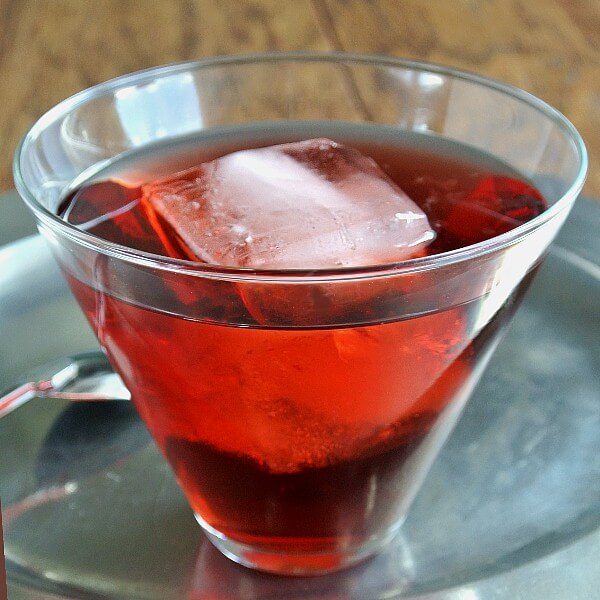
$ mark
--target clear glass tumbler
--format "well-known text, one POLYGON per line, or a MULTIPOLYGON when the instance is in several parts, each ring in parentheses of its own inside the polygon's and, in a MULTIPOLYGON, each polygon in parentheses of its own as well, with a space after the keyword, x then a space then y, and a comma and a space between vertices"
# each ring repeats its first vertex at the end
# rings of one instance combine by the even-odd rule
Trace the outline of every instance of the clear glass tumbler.
POLYGON ((439 450, 455 424, 490 355, 583 185, 587 165, 584 144, 573 126, 554 109, 523 91, 471 74, 429 64, 387 58, 336 54, 276 54, 244 57, 226 57, 156 68, 122 77, 84 91, 60 103, 35 123, 18 148, 14 164, 16 187, 31 210, 110 361, 131 391, 133 402, 173 470, 205 534, 226 556, 251 567, 286 574, 322 573, 350 565, 374 553, 396 533, 439 450), (72 184, 116 161, 182 139, 203 139, 263 128, 266 133, 283 124, 318 134, 334 126, 395 137, 418 134, 439 145, 451 141, 501 162, 538 187, 550 207, 531 221, 497 237, 443 254, 369 267, 320 270, 258 270, 222 267, 154 255, 103 240, 58 218, 57 209, 72 184))

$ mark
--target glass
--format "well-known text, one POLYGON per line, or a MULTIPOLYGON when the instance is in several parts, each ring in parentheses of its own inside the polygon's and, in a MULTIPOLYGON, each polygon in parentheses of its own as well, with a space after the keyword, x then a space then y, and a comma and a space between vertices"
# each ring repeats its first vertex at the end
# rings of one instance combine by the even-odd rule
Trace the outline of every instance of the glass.
POLYGON ((36 123, 20 145, 15 160, 15 180, 106 353, 132 393, 133 402, 173 470, 208 538, 227 556, 243 564, 272 572, 295 574, 320 573, 342 568, 373 554, 395 535, 441 446, 447 438, 507 324, 584 183, 587 162, 583 142, 573 127, 557 111, 522 91, 477 76, 427 64, 383 58, 338 55, 284 54, 214 59, 153 69, 110 81, 65 100, 36 123), (99 239, 62 221, 55 213, 71 183, 128 152, 182 136, 231 130, 235 127, 285 121, 384 125, 461 143, 504 162, 542 191, 550 207, 534 220, 495 238, 443 254, 368 268, 263 271, 219 267, 146 254, 99 239), (242 307, 251 306, 256 320, 242 307))

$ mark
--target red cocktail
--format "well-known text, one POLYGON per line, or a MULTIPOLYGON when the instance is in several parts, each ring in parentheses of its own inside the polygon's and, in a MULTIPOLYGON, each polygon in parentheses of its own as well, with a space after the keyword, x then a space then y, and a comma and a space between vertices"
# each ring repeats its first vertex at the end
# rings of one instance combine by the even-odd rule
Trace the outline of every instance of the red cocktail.
MULTIPOLYGON (((476 321, 487 294, 428 313, 405 319, 400 307, 413 282, 388 278, 363 290, 349 282, 330 292, 325 285, 299 283, 275 294, 256 285, 231 284, 225 295, 204 289, 202 280, 183 293, 167 279, 156 280, 154 295, 171 296, 169 312, 139 306, 69 276, 69 281, 101 343, 132 392, 134 402, 173 469, 194 510, 204 525, 244 545, 274 547, 286 555, 309 550, 315 567, 329 570, 343 561, 341 547, 360 546, 393 530, 415 494, 416 484, 438 446, 433 429, 441 413, 471 384, 474 370, 517 304, 516 300, 529 278, 525 278, 487 323, 476 321), (205 315, 192 319, 177 315, 192 306, 205 315)), ((436 240, 412 253, 420 256, 452 250, 514 228, 543 212, 546 203, 533 187, 506 174, 507 167, 448 144, 440 150, 433 140, 414 136, 385 147, 364 139, 360 144, 364 156, 376 156, 394 182, 427 212, 436 229, 436 240)), ((59 211, 72 223, 110 241, 182 259, 202 260, 148 202, 147 194, 174 195, 175 183, 186 190, 182 211, 187 224, 187 206, 204 204, 205 185, 196 189, 197 168, 145 186, 126 185, 129 179, 149 178, 163 163, 202 164, 215 153, 199 144, 183 153, 175 148, 156 149, 153 155, 123 165, 72 192, 59 211)), ((97 261, 96 276, 111 278, 110 265, 97 261)), ((265 198, 259 199, 264 206, 260 218, 269 219, 265 198)), ((252 145, 247 132, 240 147, 252 145)), ((320 154, 320 140, 310 146, 320 154)), ((143 294, 153 293, 144 285, 143 294)))
MULTIPOLYGON (((512 314, 567 212, 554 210, 556 191, 544 183, 544 199, 534 176, 500 149, 460 133, 463 123, 500 124, 452 106, 457 132, 444 136, 369 122, 317 121, 317 116, 275 121, 250 115, 244 125, 233 119, 206 130, 189 115, 202 103, 181 93, 188 110, 179 121, 163 106, 154 106, 151 83, 137 91, 118 86, 106 92, 130 144, 125 152, 103 148, 110 161, 71 141, 85 111, 65 114, 60 136, 78 174, 48 204, 54 214, 37 215, 68 280, 102 346, 130 390, 135 405, 172 468, 198 519, 213 542, 236 561, 275 572, 316 573, 343 567, 371 554, 394 534, 512 314), (134 142, 131 97, 139 92, 171 124, 172 136, 153 134, 134 142), (195 125, 182 129, 186 114, 195 125), (280 150, 271 146, 299 142, 280 150)), ((162 85, 196 89, 198 82, 179 74, 160 79, 162 85)), ((239 79, 256 95, 253 76, 247 72, 239 79)), ((283 65, 250 63, 268 71, 283 65)), ((506 91, 491 89, 489 94, 509 97, 506 91)), ((573 193, 573 179, 561 185, 573 193)), ((336 74, 337 63, 324 63, 336 74)))

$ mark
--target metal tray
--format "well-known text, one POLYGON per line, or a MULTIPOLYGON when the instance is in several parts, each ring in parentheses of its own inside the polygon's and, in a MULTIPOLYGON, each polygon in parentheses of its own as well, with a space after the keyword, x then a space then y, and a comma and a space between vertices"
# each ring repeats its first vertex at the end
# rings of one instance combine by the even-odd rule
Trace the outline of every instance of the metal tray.
MULTIPOLYGON (((580 199, 456 429, 435 464, 398 537, 382 554, 348 571, 323 577, 287 578, 260 574, 231 563, 202 536, 169 470, 130 405, 71 406, 55 401, 34 401, 0 421, 0 496, 2 500, 10 600, 71 598, 186 599, 379 599, 406 598, 436 600, 586 600, 599 597, 600 583, 600 327, 599 204, 580 199)), ((0 390, 19 379, 24 372, 66 354, 98 347, 41 239, 35 235, 4 247, 0 252, 0 390)), ((2 221, 0 231, 23 226, 21 213, 17 224, 2 221)), ((12 197, 0 199, 0 210, 17 201, 12 197)))

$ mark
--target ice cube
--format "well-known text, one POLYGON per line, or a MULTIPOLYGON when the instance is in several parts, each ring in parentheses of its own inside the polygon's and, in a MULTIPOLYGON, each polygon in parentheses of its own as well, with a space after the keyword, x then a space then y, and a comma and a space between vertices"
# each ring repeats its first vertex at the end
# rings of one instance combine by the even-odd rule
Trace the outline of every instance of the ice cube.
POLYGON ((300 142, 236 152, 143 186, 144 197, 200 260, 222 266, 267 269, 311 269, 362 266, 395 262, 419 255, 435 236, 425 214, 381 169, 374 161, 354 149, 326 139, 314 139, 300 142))

